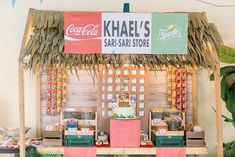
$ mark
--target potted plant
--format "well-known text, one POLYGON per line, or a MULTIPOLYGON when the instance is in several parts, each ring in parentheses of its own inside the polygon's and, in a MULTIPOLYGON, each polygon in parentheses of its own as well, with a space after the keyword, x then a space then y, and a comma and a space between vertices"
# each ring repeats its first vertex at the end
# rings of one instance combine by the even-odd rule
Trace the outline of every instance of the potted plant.
MULTIPOLYGON (((227 109, 231 114, 231 118, 228 117, 224 115, 221 116, 223 117, 225 122, 229 122, 230 123, 235 127, 235 65, 233 66, 227 66, 223 67, 220 69, 221 83, 221 98, 225 103, 225 105, 227 109)), ((221 62, 228 63, 235 63, 235 49, 226 46, 222 46, 224 47, 221 47, 220 58, 221 56, 221 62)), ((233 142, 225 143, 223 144, 224 148, 224 156, 227 157, 234 157, 235 155, 235 141, 231 141, 233 142)), ((213 80, 214 80, 214 75, 212 74, 210 79, 213 80)))

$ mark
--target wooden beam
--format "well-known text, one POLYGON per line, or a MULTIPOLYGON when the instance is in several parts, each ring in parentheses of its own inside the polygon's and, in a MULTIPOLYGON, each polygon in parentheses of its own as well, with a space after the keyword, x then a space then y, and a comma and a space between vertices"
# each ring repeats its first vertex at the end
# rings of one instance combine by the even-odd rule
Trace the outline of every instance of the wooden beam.
POLYGON ((25 103, 24 98, 24 69, 23 64, 19 64, 18 70, 19 80, 19 116, 20 122, 19 120, 20 128, 19 126, 20 130, 19 140, 20 150, 20 157, 25 157, 25 109, 24 105, 25 107, 24 101, 25 103))
POLYGON ((195 71, 193 72, 192 73, 192 100, 193 116, 193 124, 196 125, 198 124, 197 113, 198 115, 197 109, 197 105, 198 101, 196 100, 198 100, 197 95, 197 80, 196 71, 195 71))
POLYGON ((220 69, 218 66, 218 68, 214 70, 215 86, 215 95, 216 111, 216 120, 217 136, 217 156, 219 157, 223 157, 223 134, 222 130, 223 132, 222 121, 222 114, 221 97, 221 93, 220 76, 220 69))
MULTIPOLYGON (((20 157, 25 157, 25 108, 24 91, 24 66, 22 62, 19 62, 18 67, 19 91, 19 115, 20 133, 19 137, 20 149, 20 157)), ((23 40, 22 39, 20 54, 23 51, 26 44, 27 38, 29 35, 29 31, 31 20, 33 13, 33 9, 29 9, 27 21, 26 26, 24 31, 23 40)))
POLYGON ((42 135, 42 117, 41 102, 41 74, 38 74, 37 79, 37 89, 36 87, 37 93, 36 93, 37 95, 37 137, 41 137, 42 135))
MULTIPOLYGON (((158 147, 146 148, 141 147, 137 148, 113 148, 109 147, 105 148, 99 148, 97 147, 96 149, 97 155, 114 155, 118 154, 129 155, 156 155, 156 149, 158 149, 158 147)), ((39 146, 38 148, 37 146, 37 151, 42 154, 64 154, 64 148, 62 147, 49 147, 39 146)), ((208 154, 208 150, 207 147, 186 147, 186 154, 192 154, 190 155, 199 154, 208 154)))

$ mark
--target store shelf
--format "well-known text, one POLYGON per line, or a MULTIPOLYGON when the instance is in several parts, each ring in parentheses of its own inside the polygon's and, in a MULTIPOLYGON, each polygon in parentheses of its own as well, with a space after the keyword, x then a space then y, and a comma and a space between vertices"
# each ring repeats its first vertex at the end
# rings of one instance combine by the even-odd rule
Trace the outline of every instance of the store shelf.
MULTIPOLYGON (((109 147, 101 148, 100 147, 95 149, 97 149, 97 155, 113 155, 118 154, 135 155, 155 155, 157 147, 147 148, 111 148, 109 147)), ((63 154, 64 152, 64 151, 63 147, 48 147, 40 146, 38 147, 37 148, 38 152, 42 154, 63 154)), ((194 155, 208 154, 208 150, 207 147, 187 147, 186 150, 186 154, 196 154, 194 155)))

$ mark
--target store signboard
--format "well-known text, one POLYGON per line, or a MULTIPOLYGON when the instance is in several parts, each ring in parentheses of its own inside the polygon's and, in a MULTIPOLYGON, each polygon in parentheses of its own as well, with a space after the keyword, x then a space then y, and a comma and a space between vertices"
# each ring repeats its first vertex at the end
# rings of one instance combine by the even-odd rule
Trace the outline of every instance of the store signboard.
POLYGON ((187 14, 179 13, 175 14, 167 13, 153 13, 155 14, 147 13, 108 13, 86 12, 66 12, 64 15, 64 49, 65 53, 86 54, 161 54, 187 54, 187 39, 188 19, 187 14))

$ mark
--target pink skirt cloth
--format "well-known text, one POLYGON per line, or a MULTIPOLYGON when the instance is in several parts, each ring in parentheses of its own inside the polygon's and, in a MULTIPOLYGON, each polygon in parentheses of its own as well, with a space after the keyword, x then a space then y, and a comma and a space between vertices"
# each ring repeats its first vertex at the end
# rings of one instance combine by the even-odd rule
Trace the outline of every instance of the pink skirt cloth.
POLYGON ((96 147, 64 147, 64 157, 96 157, 96 147))
POLYGON ((119 148, 128 147, 139 147, 140 145, 140 136, 141 124, 141 120, 117 120, 111 119, 110 122, 110 143, 111 147, 121 147, 119 148))
POLYGON ((156 157, 186 157, 186 148, 184 147, 160 147, 156 148, 156 157))

